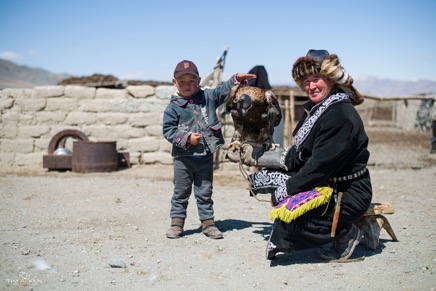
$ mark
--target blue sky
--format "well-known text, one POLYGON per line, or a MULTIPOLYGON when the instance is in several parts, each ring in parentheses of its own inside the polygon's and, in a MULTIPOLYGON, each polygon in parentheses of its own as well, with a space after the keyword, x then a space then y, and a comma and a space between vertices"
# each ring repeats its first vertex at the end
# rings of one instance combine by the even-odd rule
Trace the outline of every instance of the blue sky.
POLYGON ((289 0, 277 1, 272 0, 230 1, 158 0, 154 1, 122 0, 0 0, 0 58, 7 59, 21 65, 42 68, 55 73, 66 73, 78 76, 90 75, 94 73, 111 74, 121 79, 170 81, 176 63, 183 59, 189 59, 197 63, 201 76, 206 77, 225 48, 229 48, 224 73, 225 79, 235 72, 247 72, 256 65, 265 65, 271 85, 293 85, 291 78, 291 68, 294 61, 311 49, 326 49, 340 57, 342 64, 355 79, 371 76, 405 81, 436 80, 436 0, 384 0, 328 1, 322 0, 300 1, 289 0))

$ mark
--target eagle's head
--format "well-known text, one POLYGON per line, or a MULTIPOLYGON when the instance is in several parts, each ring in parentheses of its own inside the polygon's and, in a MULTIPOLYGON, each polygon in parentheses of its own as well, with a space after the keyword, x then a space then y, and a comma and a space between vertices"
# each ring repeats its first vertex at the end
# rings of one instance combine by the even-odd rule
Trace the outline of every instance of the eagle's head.
POLYGON ((233 99, 232 103, 234 104, 235 108, 231 110, 231 113, 235 114, 238 112, 240 112, 242 117, 244 117, 246 116, 247 110, 249 110, 253 103, 250 95, 246 94, 243 94, 238 98, 233 99))
POLYGON ((245 85, 237 85, 231 88, 229 95, 226 105, 226 110, 233 115, 241 117, 245 117, 248 111, 258 104, 263 104, 265 97, 265 91, 262 89, 257 87, 253 87, 245 85))

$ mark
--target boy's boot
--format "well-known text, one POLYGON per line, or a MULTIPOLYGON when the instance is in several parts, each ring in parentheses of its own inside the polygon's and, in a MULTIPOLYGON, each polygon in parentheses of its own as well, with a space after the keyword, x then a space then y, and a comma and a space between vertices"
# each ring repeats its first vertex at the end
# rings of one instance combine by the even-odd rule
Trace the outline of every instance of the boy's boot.
POLYGON ((185 218, 176 217, 171 219, 171 226, 169 230, 167 231, 166 236, 168 238, 173 239, 180 238, 182 235, 183 237, 183 229, 185 221, 185 218))
POLYGON ((215 226, 214 221, 213 219, 208 219, 203 221, 202 222, 202 230, 203 234, 210 238, 215 239, 219 239, 223 238, 223 235, 217 227, 215 226))

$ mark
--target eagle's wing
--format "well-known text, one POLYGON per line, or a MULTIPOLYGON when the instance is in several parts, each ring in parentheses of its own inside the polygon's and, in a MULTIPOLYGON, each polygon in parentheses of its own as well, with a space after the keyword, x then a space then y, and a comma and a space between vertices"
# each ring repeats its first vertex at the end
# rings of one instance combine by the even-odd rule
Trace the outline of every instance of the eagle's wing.
POLYGON ((272 90, 267 90, 265 93, 265 101, 267 105, 265 112, 262 117, 265 122, 265 126, 261 130, 261 135, 263 135, 262 141, 263 147, 264 145, 265 150, 269 150, 272 147, 274 147, 273 135, 274 131, 274 127, 279 125, 282 118, 281 108, 280 107, 279 102, 272 90))

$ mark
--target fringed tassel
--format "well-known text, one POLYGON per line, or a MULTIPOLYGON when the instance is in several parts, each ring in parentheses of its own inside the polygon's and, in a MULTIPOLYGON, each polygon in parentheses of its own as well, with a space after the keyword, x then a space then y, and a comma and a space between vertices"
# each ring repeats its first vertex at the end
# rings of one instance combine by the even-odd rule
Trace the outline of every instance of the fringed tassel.
POLYGON ((317 187, 314 189, 319 195, 312 199, 307 199, 306 198, 307 202, 302 201, 298 204, 303 204, 294 209, 288 209, 288 205, 291 198, 286 199, 282 205, 278 208, 273 208, 269 215, 270 220, 278 219, 284 222, 289 223, 305 213, 311 210, 329 202, 331 198, 332 192, 333 194, 333 189, 329 187, 317 187))

